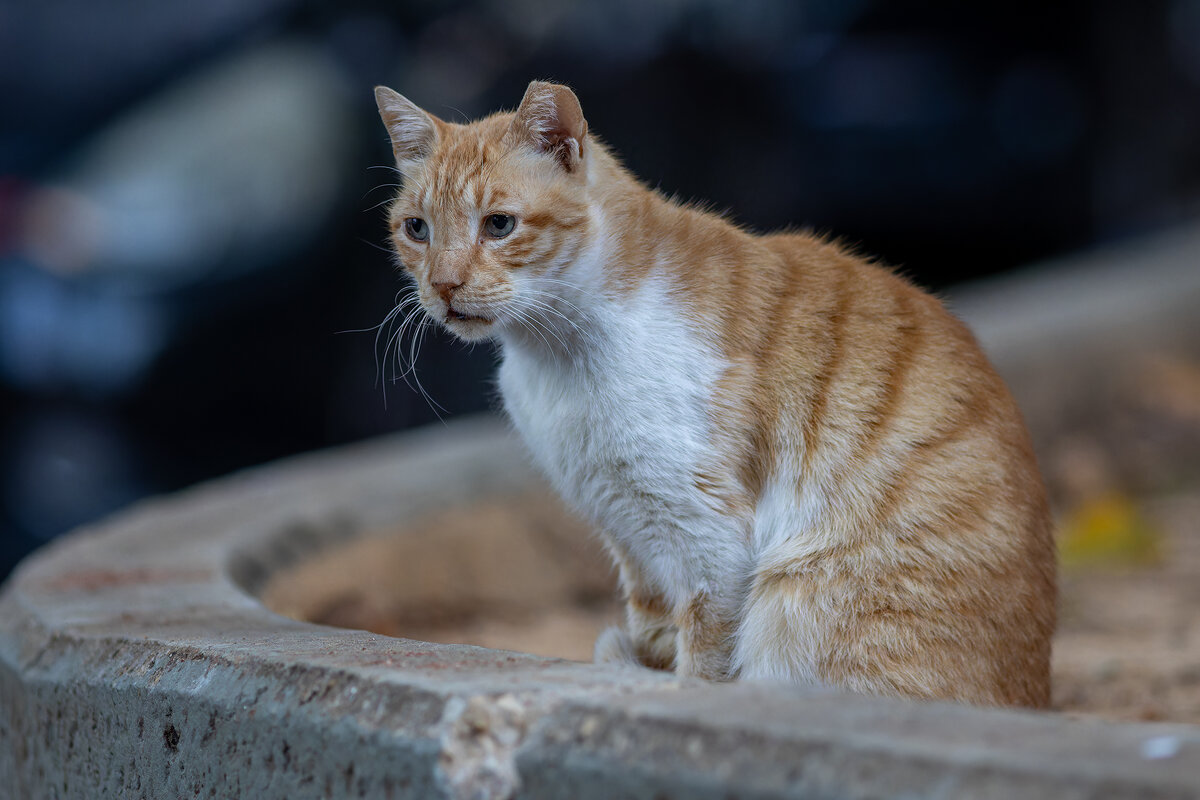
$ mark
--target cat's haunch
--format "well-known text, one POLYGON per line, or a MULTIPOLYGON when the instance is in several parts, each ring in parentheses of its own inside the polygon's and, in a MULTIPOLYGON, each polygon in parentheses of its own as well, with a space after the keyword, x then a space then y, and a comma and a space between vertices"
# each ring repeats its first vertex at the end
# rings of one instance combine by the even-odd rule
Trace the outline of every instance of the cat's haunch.
POLYGON ((539 465, 565 499, 597 525, 619 568, 628 618, 596 643, 598 656, 712 679, 769 679, 889 695, 1040 707, 1048 704, 1050 641, 1055 622, 1055 555, 1044 489, 1019 411, 972 336, 937 300, 891 272, 811 235, 755 235, 702 210, 673 202, 641 185, 590 132, 577 97, 565 86, 534 81, 517 110, 462 125, 442 121, 388 88, 375 91, 404 183, 389 211, 393 243, 426 314, 464 340, 496 339, 504 356, 499 379, 504 405, 539 465))

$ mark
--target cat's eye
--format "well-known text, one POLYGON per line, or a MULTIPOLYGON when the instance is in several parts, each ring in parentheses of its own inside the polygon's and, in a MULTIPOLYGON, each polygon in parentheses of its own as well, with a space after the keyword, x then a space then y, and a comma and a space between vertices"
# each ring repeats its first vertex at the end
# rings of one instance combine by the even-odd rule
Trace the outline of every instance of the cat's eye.
POLYGON ((490 214, 485 221, 485 230, 488 235, 497 238, 502 238, 508 235, 513 231, 516 221, 512 215, 504 214, 490 214))
POLYGON ((409 238, 418 242, 427 242, 429 234, 429 228, 427 224, 423 219, 417 218, 406 218, 404 224, 405 231, 409 238))

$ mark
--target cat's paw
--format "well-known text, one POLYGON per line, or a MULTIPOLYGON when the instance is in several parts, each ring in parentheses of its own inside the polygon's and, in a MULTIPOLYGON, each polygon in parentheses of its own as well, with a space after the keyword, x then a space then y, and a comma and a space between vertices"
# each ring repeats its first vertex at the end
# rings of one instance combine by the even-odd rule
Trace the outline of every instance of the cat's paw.
POLYGON ((629 634, 622 628, 615 626, 606 629, 597 638, 594 648, 594 662, 599 663, 631 664, 638 665, 641 663, 637 657, 635 645, 629 634))
POLYGON ((674 670, 677 654, 678 632, 674 626, 654 628, 642 637, 634 637, 634 648, 637 661, 648 668, 669 672, 674 670))

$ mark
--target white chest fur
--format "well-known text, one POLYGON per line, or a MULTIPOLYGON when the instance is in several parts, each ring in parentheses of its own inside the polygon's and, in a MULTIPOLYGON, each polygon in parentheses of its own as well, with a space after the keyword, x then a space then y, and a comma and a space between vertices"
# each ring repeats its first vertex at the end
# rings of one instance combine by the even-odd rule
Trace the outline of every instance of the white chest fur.
POLYGON ((649 280, 636 295, 597 312, 593 341, 569 358, 550 358, 532 348, 507 345, 499 380, 506 408, 536 460, 559 492, 600 527, 619 551, 628 555, 671 601, 682 601, 695 592, 727 586, 730 570, 743 571, 746 558, 745 545, 731 523, 695 485, 696 472, 711 455, 710 414, 712 388, 723 365, 678 314, 664 285, 649 280))

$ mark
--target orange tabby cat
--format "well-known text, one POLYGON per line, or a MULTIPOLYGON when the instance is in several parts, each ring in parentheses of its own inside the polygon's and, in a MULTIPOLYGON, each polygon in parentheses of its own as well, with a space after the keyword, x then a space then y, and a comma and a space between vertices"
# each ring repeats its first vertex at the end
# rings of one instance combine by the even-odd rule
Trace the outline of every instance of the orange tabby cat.
POLYGON ((904 280, 826 241, 803 234, 754 235, 702 210, 678 204, 640 185, 590 133, 576 96, 564 86, 533 82, 518 109, 464 125, 445 123, 383 86, 375 91, 404 183, 389 213, 394 243, 426 313, 464 340, 496 339, 502 347, 500 384, 506 410, 558 492, 598 525, 618 565, 627 605, 626 625, 606 631, 596 643, 597 660, 633 662, 711 679, 773 679, 881 694, 1039 707, 1048 704, 1050 639, 1055 619, 1055 560, 1045 494, 1018 409, 969 332, 934 299, 904 280))

